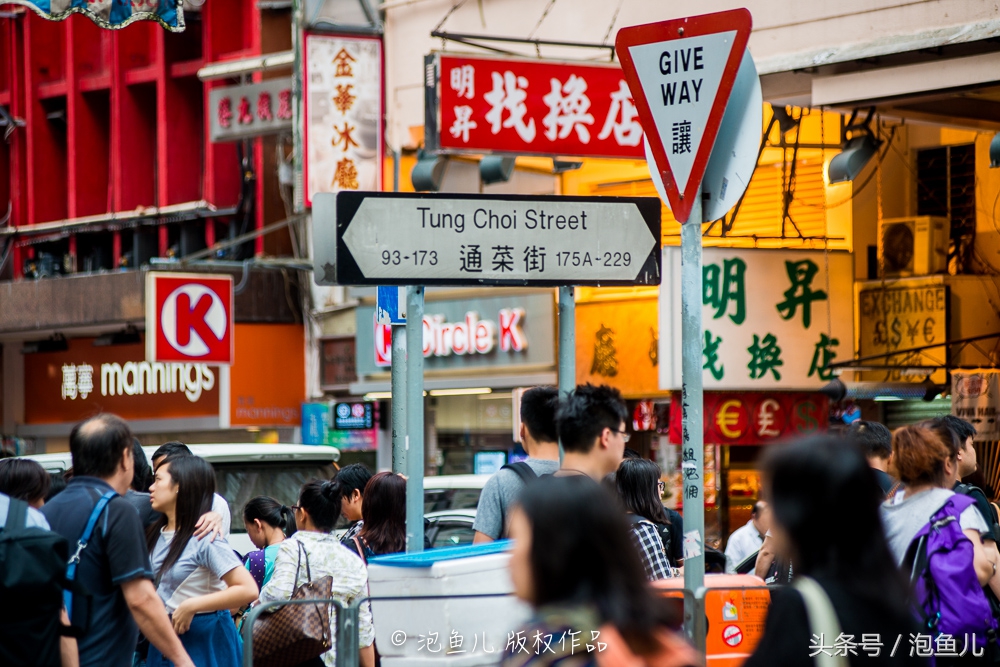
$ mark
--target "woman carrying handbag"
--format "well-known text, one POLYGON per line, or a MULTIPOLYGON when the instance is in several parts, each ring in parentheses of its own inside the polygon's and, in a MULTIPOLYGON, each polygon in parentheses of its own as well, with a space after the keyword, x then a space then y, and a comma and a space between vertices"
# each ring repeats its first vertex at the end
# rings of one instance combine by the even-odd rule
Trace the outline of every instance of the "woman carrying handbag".
MULTIPOLYGON (((332 532, 341 511, 341 494, 337 485, 328 481, 313 480, 302 486, 298 502, 293 508, 298 531, 282 542, 275 561, 273 575, 260 594, 260 603, 292 599, 333 598, 346 607, 359 598, 367 597, 367 570, 363 562, 341 544, 332 532)), ((253 627, 255 667, 335 667, 336 659, 334 640, 336 632, 335 618, 329 605, 288 605, 275 613, 261 617, 253 627), (320 616, 327 619, 325 626, 315 622, 320 616), (307 651, 313 655, 303 657, 307 651)), ((359 611, 360 667, 374 667, 374 628, 369 604, 362 604, 359 611)))

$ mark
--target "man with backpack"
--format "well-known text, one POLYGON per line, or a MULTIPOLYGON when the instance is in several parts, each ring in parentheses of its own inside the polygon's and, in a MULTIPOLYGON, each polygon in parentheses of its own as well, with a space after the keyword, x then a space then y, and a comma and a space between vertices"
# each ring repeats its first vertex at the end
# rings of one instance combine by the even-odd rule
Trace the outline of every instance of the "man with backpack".
POLYGON ((0 663, 6 667, 76 667, 78 663, 76 640, 64 634, 63 590, 68 549, 65 539, 51 532, 44 516, 25 502, 0 493, 0 599, 18 600, 20 604, 0 606, 0 663))
POLYGON ((126 423, 116 415, 101 414, 75 426, 69 437, 75 475, 66 489, 41 509, 54 532, 62 536, 69 545, 70 559, 66 577, 87 591, 90 595, 74 594, 65 598, 72 626, 80 631, 79 652, 81 667, 131 667, 139 630, 177 667, 195 667, 176 634, 153 584, 153 577, 143 529, 137 512, 123 496, 128 490, 133 477, 132 433, 126 423))
POLYGON ((599 483, 607 475, 616 471, 623 460, 626 445, 630 438, 626 429, 627 407, 618 390, 605 385, 597 386, 587 384, 579 385, 562 400, 556 413, 558 434, 564 450, 564 456, 556 476, 586 475, 599 483))
POLYGON ((508 513, 525 483, 539 476, 553 474, 559 467, 559 457, 555 416, 558 400, 558 391, 553 387, 542 386, 529 389, 523 393, 520 405, 520 440, 529 457, 525 460, 505 465, 486 483, 480 496, 474 526, 474 544, 494 541, 506 533, 508 513))

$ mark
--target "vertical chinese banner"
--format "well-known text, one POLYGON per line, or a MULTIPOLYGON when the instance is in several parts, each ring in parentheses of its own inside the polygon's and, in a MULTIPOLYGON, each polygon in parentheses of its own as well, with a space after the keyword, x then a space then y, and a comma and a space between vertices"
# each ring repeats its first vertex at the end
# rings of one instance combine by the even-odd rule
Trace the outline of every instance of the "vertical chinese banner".
POLYGON ((304 102, 305 122, 305 204, 310 207, 315 193, 333 193, 343 190, 381 190, 384 127, 382 43, 380 38, 343 36, 307 33, 305 38, 304 102))

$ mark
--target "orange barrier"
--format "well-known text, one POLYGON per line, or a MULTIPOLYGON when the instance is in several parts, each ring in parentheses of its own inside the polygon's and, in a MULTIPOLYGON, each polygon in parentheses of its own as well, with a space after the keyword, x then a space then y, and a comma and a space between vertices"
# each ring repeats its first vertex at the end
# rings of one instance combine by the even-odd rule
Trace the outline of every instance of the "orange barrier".
MULTIPOLYGON (((740 667, 754 650, 763 635, 765 621, 771 598, 763 580, 753 575, 718 575, 705 575, 705 606, 707 619, 706 658, 708 667, 740 667)), ((661 591, 666 597, 683 598, 683 576, 656 581, 652 585, 661 591)))

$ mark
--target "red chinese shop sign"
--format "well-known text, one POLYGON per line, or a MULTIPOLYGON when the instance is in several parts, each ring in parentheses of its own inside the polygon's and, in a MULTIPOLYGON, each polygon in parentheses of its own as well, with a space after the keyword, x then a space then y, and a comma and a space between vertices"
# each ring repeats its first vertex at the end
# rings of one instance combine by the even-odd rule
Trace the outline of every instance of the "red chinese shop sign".
MULTIPOLYGON (((817 433, 827 430, 829 412, 828 397, 817 393, 793 392, 760 393, 752 392, 705 392, 703 412, 705 444, 737 445, 759 445, 817 433)), ((673 392, 670 407, 669 439, 672 444, 681 444, 682 413, 680 392, 673 392)))
POLYGON ((436 107, 437 113, 427 115, 425 135, 430 148, 448 151, 487 152, 644 159, 641 129, 636 108, 620 67, 616 63, 607 65, 445 55, 429 56, 436 62, 436 78, 427 84, 427 102, 436 107))

